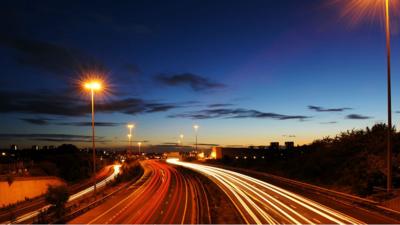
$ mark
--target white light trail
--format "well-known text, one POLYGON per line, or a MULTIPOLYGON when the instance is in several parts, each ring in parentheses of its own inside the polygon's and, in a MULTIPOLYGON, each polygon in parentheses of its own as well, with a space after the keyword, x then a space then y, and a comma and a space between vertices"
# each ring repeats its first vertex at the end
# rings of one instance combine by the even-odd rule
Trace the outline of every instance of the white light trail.
MULTIPOLYGON (((46 205, 40 209, 32 212, 30 212, 19 217, 14 221, 12 223, 21 223, 25 221, 33 218, 38 215, 42 211, 43 211, 47 210, 50 206, 51 205, 46 205)), ((104 186, 110 181, 114 179, 119 173, 121 165, 114 165, 113 168, 114 170, 112 174, 103 180, 97 183, 97 188, 100 188, 104 186)), ((68 201, 69 202, 74 200, 80 197, 93 191, 95 186, 91 186, 75 194, 71 195, 68 201)), ((10 222, 4 222, 8 224, 12 222, 8 221, 10 222)))
POLYGON ((364 224, 363 222, 339 212, 321 204, 268 183, 243 174, 219 168, 186 162, 182 162, 177 159, 167 159, 167 162, 173 164, 185 167, 199 172, 207 176, 212 180, 226 193, 247 223, 266 224, 264 223, 275 224, 281 223, 292 224, 315 224, 311 221, 321 221, 328 224, 364 224))

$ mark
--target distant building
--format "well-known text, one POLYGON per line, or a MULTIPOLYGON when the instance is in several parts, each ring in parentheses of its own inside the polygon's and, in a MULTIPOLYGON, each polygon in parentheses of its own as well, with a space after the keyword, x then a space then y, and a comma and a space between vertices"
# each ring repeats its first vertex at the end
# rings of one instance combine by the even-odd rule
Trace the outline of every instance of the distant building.
POLYGON ((169 152, 167 153, 166 154, 166 158, 170 159, 171 158, 176 158, 181 160, 182 158, 181 154, 179 153, 181 152, 169 152))
POLYGON ((14 144, 13 143, 10 147, 10 150, 13 151, 17 151, 18 150, 18 146, 14 144))
POLYGON ((285 142, 285 149, 288 150, 294 149, 294 142, 290 141, 289 142, 285 142))
POLYGON ((280 147, 279 142, 271 142, 269 148, 269 150, 279 150, 280 147))
POLYGON ((215 147, 212 147, 211 153, 210 157, 212 158, 210 159, 222 159, 222 147, 217 146, 213 146, 215 147))
POLYGON ((225 158, 236 159, 264 159, 267 152, 267 150, 261 149, 240 148, 219 147, 215 146, 217 147, 212 147, 211 154, 211 158, 214 159, 221 159, 225 158))

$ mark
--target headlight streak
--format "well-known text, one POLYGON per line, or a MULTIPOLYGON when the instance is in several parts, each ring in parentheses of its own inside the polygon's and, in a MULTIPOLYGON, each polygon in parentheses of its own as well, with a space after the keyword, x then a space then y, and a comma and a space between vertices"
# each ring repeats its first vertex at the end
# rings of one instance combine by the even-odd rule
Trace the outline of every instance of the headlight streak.
MULTIPOLYGON (((40 209, 23 215, 17 218, 16 219, 13 223, 21 223, 34 217, 38 215, 42 211, 46 211, 50 206, 51 205, 46 205, 40 209)), ((97 187, 101 187, 105 186, 108 182, 114 179, 119 173, 121 165, 115 165, 113 166, 114 170, 113 172, 110 176, 103 180, 97 183, 97 187)), ((69 202, 78 198, 94 190, 94 186, 91 186, 73 195, 71 195, 68 201, 69 202)), ((10 222, 5 222, 8 223, 10 222)))
POLYGON ((209 177, 228 195, 247 223, 252 223, 261 224, 266 223, 275 224, 279 223, 304 224, 316 224, 311 221, 314 215, 322 218, 329 223, 343 224, 365 224, 360 221, 330 208, 308 199, 263 181, 235 172, 219 168, 191 163, 181 162, 176 159, 168 159, 167 162, 173 164, 189 168, 199 172, 209 177), (296 205, 295 209, 289 206, 288 202, 292 205, 296 205))
MULTIPOLYGON (((272 190, 276 193, 282 195, 282 194, 287 198, 311 210, 318 214, 327 218, 328 218, 336 223, 340 224, 344 224, 339 221, 328 215, 320 211, 320 209, 322 209, 333 216, 339 217, 341 219, 346 221, 346 220, 352 224, 364 224, 364 223, 360 221, 350 217, 342 213, 338 212, 318 203, 298 195, 290 192, 278 187, 259 180, 242 174, 231 171, 218 168, 215 168, 218 170, 229 173, 234 174, 240 177, 243 177, 260 185, 267 189, 272 190), (309 204, 309 205, 305 204, 299 201, 302 201, 309 204), (311 207, 312 204, 315 207, 311 207)), ((344 223, 347 224, 349 223, 344 223)))

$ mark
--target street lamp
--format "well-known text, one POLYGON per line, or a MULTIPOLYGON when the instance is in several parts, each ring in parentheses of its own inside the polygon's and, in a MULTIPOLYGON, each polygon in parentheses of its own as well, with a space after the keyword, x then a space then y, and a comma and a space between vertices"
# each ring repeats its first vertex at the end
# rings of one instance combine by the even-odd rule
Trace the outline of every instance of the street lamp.
POLYGON ((195 131, 195 150, 197 154, 198 146, 197 140, 198 138, 198 132, 199 126, 198 125, 194 125, 193 127, 195 131))
POLYGON ((92 122, 92 141, 93 161, 93 169, 94 189, 94 195, 96 195, 96 180, 95 176, 96 170, 96 159, 95 140, 95 124, 94 120, 95 120, 94 114, 95 116, 95 111, 94 104, 95 104, 94 100, 94 96, 96 91, 101 91, 103 87, 102 86, 102 82, 98 80, 92 80, 85 82, 84 85, 83 85, 85 89, 90 91, 91 93, 91 102, 92 122))
POLYGON ((132 129, 136 126, 133 124, 128 124, 127 127, 129 130, 129 137, 128 135, 129 139, 129 145, 128 152, 130 153, 132 149, 132 139, 133 135, 132 134, 132 129))
POLYGON ((390 43, 390 25, 389 4, 389 0, 385 0, 385 26, 386 36, 387 68, 387 86, 388 108, 388 119, 387 150, 387 181, 386 188, 389 193, 392 189, 392 150, 393 152, 392 145, 392 104, 391 81, 391 77, 390 79, 391 74, 390 57, 391 52, 390 43))
POLYGON ((390 32, 390 19, 389 0, 385 0, 385 25, 386 37, 387 59, 387 96, 388 100, 387 101, 388 123, 387 146, 387 190, 389 193, 392 189, 392 120, 391 97, 391 55, 390 32))
POLYGON ((141 153, 140 154, 141 151, 141 147, 142 143, 140 142, 136 143, 138 144, 139 156, 141 153))
POLYGON ((128 147, 128 154, 129 154, 131 150, 130 151, 131 147, 131 139, 132 135, 131 134, 127 134, 128 140, 128 144, 129 142, 128 147))
POLYGON ((387 139, 387 156, 386 154, 387 162, 387 191, 391 193, 392 187, 392 126, 392 116, 391 93, 391 40, 390 36, 391 32, 390 25, 390 4, 396 8, 397 1, 383 0, 365 1, 367 0, 351 0, 347 1, 341 1, 347 3, 346 7, 345 14, 351 14, 356 21, 361 19, 363 14, 370 19, 371 15, 379 15, 384 12, 385 22, 386 48, 387 68, 387 120, 388 124, 387 139), (357 12, 353 12, 354 9, 357 12), (383 11, 376 11, 381 10, 383 11), (356 15, 356 17, 353 16, 356 15))
POLYGON ((180 136, 180 143, 182 147, 183 145, 183 141, 184 135, 182 134, 180 134, 179 138, 180 136))

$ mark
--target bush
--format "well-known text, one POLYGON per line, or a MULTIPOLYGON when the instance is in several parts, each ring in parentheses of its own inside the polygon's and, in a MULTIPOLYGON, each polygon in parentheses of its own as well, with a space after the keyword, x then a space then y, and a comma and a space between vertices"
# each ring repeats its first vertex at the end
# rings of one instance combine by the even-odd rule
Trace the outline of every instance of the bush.
MULTIPOLYGON (((295 149, 283 150, 267 151, 265 160, 261 161, 255 160, 234 160, 223 158, 222 162, 235 166, 246 167, 316 184, 350 191, 355 194, 365 196, 374 194, 374 187, 379 187, 384 188, 386 183, 386 143, 388 128, 385 124, 377 124, 372 127, 358 130, 351 130, 343 132, 332 138, 328 137, 317 140, 310 144, 297 147, 295 149)), ((393 130, 393 183, 396 187, 400 187, 400 151, 400 134, 393 130)))
POLYGON ((59 218, 63 217, 65 213, 65 205, 67 202, 69 198, 69 194, 68 189, 66 185, 61 185, 57 186, 48 186, 48 190, 45 196, 46 202, 52 205, 51 210, 54 210, 56 216, 59 218))

